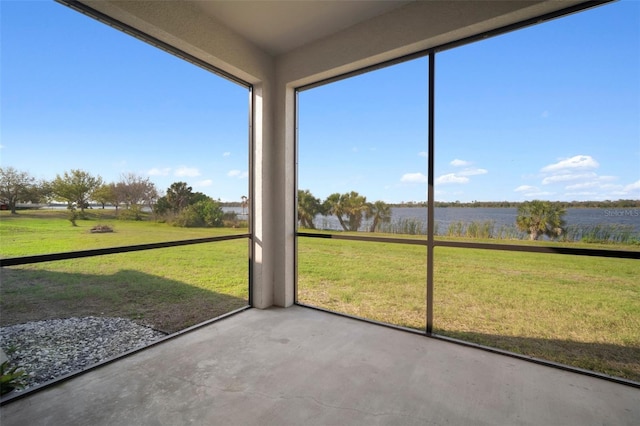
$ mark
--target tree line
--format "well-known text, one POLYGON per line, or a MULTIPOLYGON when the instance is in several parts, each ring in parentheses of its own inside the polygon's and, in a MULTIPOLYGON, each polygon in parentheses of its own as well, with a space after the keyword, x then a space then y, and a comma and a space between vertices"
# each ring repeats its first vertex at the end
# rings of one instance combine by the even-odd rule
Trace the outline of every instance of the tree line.
MULTIPOLYGON (((564 208, 640 208, 640 200, 626 199, 618 199, 620 200, 584 201, 558 201, 555 203, 564 208)), ((488 208, 517 208, 524 202, 512 201, 478 201, 466 202, 454 201, 450 202, 440 201, 435 201, 433 206, 442 208, 451 207, 460 207, 477 208, 481 207, 488 208)), ((427 202, 423 201, 417 202, 413 201, 403 202, 390 204, 391 207, 427 207, 427 202)))
MULTIPOLYGON (((314 219, 319 214, 325 216, 335 216, 340 224, 344 231, 358 231, 364 219, 372 221, 368 232, 377 232, 381 224, 391 222, 391 206, 382 201, 368 202, 365 196, 353 191, 342 194, 338 193, 331 194, 323 201, 316 197, 308 190, 298 190, 298 221, 300 226, 310 229, 315 229, 314 219)), ((518 203, 518 211, 515 225, 520 230, 527 233, 531 240, 537 240, 543 235, 556 240, 566 232, 566 224, 564 220, 566 209, 559 203, 553 203, 548 201, 534 200, 518 203)))
MULTIPOLYGON (((196 227, 208 227, 223 226, 225 217, 220 202, 201 192, 196 192, 184 182, 174 182, 162 196, 151 179, 131 173, 122 174, 120 181, 107 183, 100 177, 83 170, 75 169, 59 174, 52 181, 42 180, 38 181, 27 172, 20 171, 12 167, 0 167, 0 203, 5 204, 12 214, 16 214, 17 203, 46 203, 54 200, 65 201, 75 217, 77 209, 81 218, 85 218, 85 210, 92 201, 104 207, 111 204, 117 211, 122 206, 127 212, 126 217, 140 221, 145 207, 158 216, 179 226, 196 227)), ((243 196, 242 203, 247 204, 247 198, 243 196)))
POLYGON ((314 219, 316 215, 320 214, 325 216, 332 215, 337 218, 342 228, 346 231, 357 231, 361 226, 363 219, 372 221, 369 227, 369 232, 375 232, 379 230, 380 224, 391 222, 391 206, 382 201, 368 202, 365 196, 360 195, 358 192, 352 191, 342 194, 338 193, 334 193, 330 195, 323 201, 316 197, 308 190, 298 190, 298 220, 300 225, 306 228, 315 229, 314 219))
MULTIPOLYGON (((51 181, 38 181, 26 172, 10 167, 0 167, 0 202, 7 205, 14 215, 19 202, 43 203, 53 199, 66 201, 75 218, 75 210, 79 208, 81 219, 91 200, 105 207, 108 203, 117 209, 123 205, 132 219, 141 220, 143 207, 147 207, 156 214, 177 225, 189 227, 208 227, 223 226, 225 217, 220 202, 200 192, 195 192, 184 182, 175 182, 166 190, 166 194, 161 196, 154 183, 133 173, 123 174, 119 182, 105 183, 101 177, 79 169, 64 172, 51 181)), ((364 220, 370 220, 369 232, 378 232, 382 224, 391 222, 391 207, 396 206, 382 201, 368 202, 366 197, 355 191, 331 194, 324 201, 317 198, 308 190, 298 190, 298 207, 297 218, 300 226, 315 230, 314 218, 318 215, 335 216, 344 231, 358 231, 364 220)), ((533 241, 543 235, 553 238, 561 236, 565 229, 564 217, 568 203, 534 200, 515 204, 519 209, 515 226, 528 233, 533 241)), ((636 200, 619 200, 615 207, 636 207, 640 202, 636 200)), ((241 205, 244 211, 248 204, 248 198, 243 195, 241 205)), ((414 207, 422 204, 410 203, 414 207)))

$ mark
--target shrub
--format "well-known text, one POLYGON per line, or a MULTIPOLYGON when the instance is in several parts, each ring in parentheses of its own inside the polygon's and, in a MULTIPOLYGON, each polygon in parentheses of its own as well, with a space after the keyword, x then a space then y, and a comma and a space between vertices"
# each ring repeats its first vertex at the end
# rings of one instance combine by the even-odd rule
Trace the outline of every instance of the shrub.
POLYGON ((174 225, 184 227, 221 227, 223 224, 223 218, 224 214, 218 202, 210 199, 196 202, 196 203, 188 206, 177 215, 174 220, 174 225))
POLYGON ((24 381, 26 374, 24 370, 19 367, 13 366, 9 366, 9 362, 5 361, 0 364, 0 395, 3 395, 12 391, 15 389, 24 389, 24 381))
POLYGON ((141 206, 134 205, 129 208, 120 210, 118 214, 118 220, 128 220, 139 221, 143 220, 145 215, 142 211, 141 206))

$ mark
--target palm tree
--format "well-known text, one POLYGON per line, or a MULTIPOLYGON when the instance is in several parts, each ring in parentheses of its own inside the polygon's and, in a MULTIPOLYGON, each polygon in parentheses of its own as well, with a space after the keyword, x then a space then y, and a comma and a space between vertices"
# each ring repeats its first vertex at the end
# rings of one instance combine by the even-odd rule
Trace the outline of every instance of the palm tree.
POLYGON ((370 232, 376 232, 381 223, 389 223, 391 220, 391 209, 385 202, 381 201, 376 201, 376 202, 368 204, 366 214, 366 219, 373 219, 372 223, 370 227, 370 232))
POLYGON ((248 197, 243 195, 241 198, 241 204, 242 214, 244 215, 246 210, 248 206, 248 197))
POLYGON ((345 213, 348 217, 349 227, 349 231, 358 231, 362 222, 363 217, 365 216, 368 210, 368 204, 366 201, 366 197, 360 195, 354 191, 342 195, 341 200, 345 206, 345 213))
POLYGON ((519 229, 528 233, 531 240, 537 240, 541 235, 545 235, 551 238, 555 238, 561 235, 564 231, 565 223, 563 217, 566 212, 560 205, 554 204, 548 201, 532 200, 534 201, 524 202, 518 208, 518 215, 516 220, 516 224, 519 229))
POLYGON ((192 194, 192 187, 188 186, 185 182, 174 182, 167 190, 166 195, 166 199, 169 204, 174 212, 179 212, 188 206, 191 200, 192 194))
POLYGON ((303 227, 315 229, 314 220, 315 216, 322 211, 322 206, 320 200, 314 197, 309 190, 298 190, 298 220, 303 227))
POLYGON ((337 193, 333 193, 327 197, 323 204, 324 214, 328 215, 332 215, 336 216, 340 224, 345 231, 349 230, 344 222, 343 216, 344 212, 343 206, 341 202, 341 194, 337 193))
POLYGON ((368 209, 366 197, 360 195, 354 191, 343 194, 334 193, 329 196, 325 202, 327 212, 336 216, 345 231, 358 231, 362 222, 362 220, 368 209), (347 222, 344 221, 344 216, 347 216, 347 222))

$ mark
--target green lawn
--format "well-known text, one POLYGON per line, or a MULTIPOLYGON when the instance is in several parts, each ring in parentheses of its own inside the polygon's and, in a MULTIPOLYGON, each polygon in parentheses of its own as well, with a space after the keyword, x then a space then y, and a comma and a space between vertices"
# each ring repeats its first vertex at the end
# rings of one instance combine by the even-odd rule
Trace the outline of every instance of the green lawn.
MULTIPOLYGON (((636 260, 436 247, 435 256, 434 328, 436 333, 617 376, 640 381, 640 265, 636 260)), ((92 315, 123 316, 171 333, 248 304, 248 240, 227 241, 4 268, 0 269, 0 326, 42 319, 92 315)), ((426 248, 422 246, 304 238, 298 239, 298 299, 303 303, 411 328, 424 329, 426 322, 426 248)), ((243 232, 247 229, 183 229, 160 223, 121 221, 95 210, 90 220, 78 220, 78 227, 72 227, 62 211, 0 214, 1 257, 8 257, 193 238, 243 232), (115 233, 92 234, 88 231, 98 223, 114 226, 115 233)))
POLYGON ((209 237, 223 235, 246 233, 248 229, 220 228, 182 228, 151 221, 137 221, 117 220, 113 210, 87 210, 88 220, 76 220, 78 226, 73 227, 67 217, 68 213, 63 210, 51 210, 35 211, 27 210, 13 216, 6 211, 0 212, 0 257, 4 258, 38 254, 43 254, 150 243, 209 237), (110 225, 115 232, 98 234, 89 232, 91 228, 99 224, 110 225))
MULTIPOLYGON (((630 379, 640 381, 640 263, 636 260, 436 247, 435 252, 434 277, 434 329, 435 333, 630 379)), ((424 330, 426 322, 426 248, 418 246, 338 240, 299 238, 298 295, 300 302, 392 324, 424 330)))
MULTIPOLYGON (((45 319, 93 315, 126 317, 169 333, 174 332, 246 305, 248 301, 248 239, 235 240, 35 264, 0 269, 1 286, 0 291, 0 325, 5 325, 45 319)), ((38 211, 11 215, 3 213, 0 217, 1 258, 167 241, 232 234, 247 233, 246 229, 215 228, 211 229, 186 229, 148 221, 121 221, 114 218, 112 213, 90 212, 90 220, 77 220, 78 227, 72 227, 64 212, 38 211), (97 224, 106 224, 113 227, 114 233, 91 234, 90 229, 97 224)))

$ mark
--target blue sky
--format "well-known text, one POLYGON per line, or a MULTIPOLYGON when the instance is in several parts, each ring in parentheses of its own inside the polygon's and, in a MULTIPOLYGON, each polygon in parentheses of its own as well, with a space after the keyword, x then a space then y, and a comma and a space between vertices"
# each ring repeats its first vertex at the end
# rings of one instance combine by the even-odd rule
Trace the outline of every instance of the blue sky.
MULTIPOLYGON (((436 56, 436 200, 447 201, 552 199, 558 200, 640 199, 640 2, 624 1, 441 53, 436 56)), ((89 171, 110 182, 132 172, 151 179, 163 191, 173 182, 184 181, 197 190, 224 201, 233 201, 248 193, 247 90, 56 3, 0 1, 2 39, 0 164, 29 172, 37 178, 50 179, 75 167, 89 171)), ((334 192, 358 191, 369 199, 391 202, 426 200, 427 84, 428 59, 423 58, 300 93, 299 187, 323 198, 334 192)))
MULTIPOLYGON (((435 193, 438 201, 485 201, 543 199, 558 200, 640 199, 640 2, 630 1, 613 4, 436 54, 435 193)), ((371 200, 395 201, 425 200, 426 187, 427 95, 427 58, 399 65, 300 93, 299 184, 322 199, 333 192, 357 191, 371 200)))
POLYGON ((101 176, 107 182, 117 182, 123 173, 135 173, 152 181, 163 192, 172 182, 185 181, 195 189, 222 201, 235 201, 248 194, 248 89, 221 78, 57 3, 47 1, 17 2, 1 0, 0 6, 2 35, 1 116, 1 164, 30 172, 35 178, 50 179, 71 169, 82 169, 101 176))

